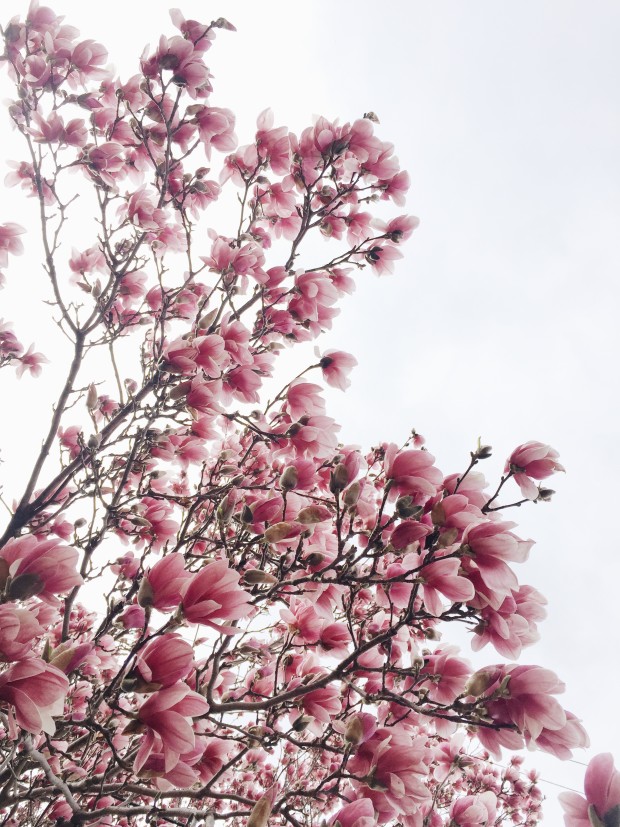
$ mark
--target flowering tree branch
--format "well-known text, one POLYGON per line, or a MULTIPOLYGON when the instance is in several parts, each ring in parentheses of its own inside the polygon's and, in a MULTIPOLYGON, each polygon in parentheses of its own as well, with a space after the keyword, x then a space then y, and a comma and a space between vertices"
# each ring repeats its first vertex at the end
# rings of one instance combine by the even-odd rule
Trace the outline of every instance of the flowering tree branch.
MULTIPOLYGON (((402 446, 385 441, 366 452, 338 441, 338 426, 326 413, 320 381, 344 391, 356 359, 342 350, 326 351, 276 391, 267 391, 282 349, 313 340, 332 325, 340 301, 363 272, 390 273, 418 222, 409 215, 378 219, 377 203, 403 205, 409 182, 389 144, 377 136, 372 112, 350 124, 319 118, 297 137, 263 111, 251 142, 238 147, 233 112, 211 104, 211 75, 205 59, 217 32, 234 28, 221 18, 206 25, 171 12, 176 31, 142 56, 138 73, 124 82, 106 70, 107 52, 33 0, 24 20, 16 16, 3 28, 5 69, 14 88, 8 112, 26 147, 6 181, 37 200, 49 299, 70 347, 69 364, 38 454, 0 539, 0 803, 5 825, 106 825, 286 823, 362 827, 383 824, 429 827, 539 823, 541 797, 535 774, 523 775, 518 755, 504 769, 489 759, 528 744, 565 758, 588 741, 582 725, 555 699, 564 686, 550 670, 515 662, 537 635, 546 600, 514 572, 533 546, 496 515, 503 508, 550 499, 540 482, 562 468, 550 446, 530 441, 513 451, 493 494, 475 468, 492 450, 479 444, 463 472, 445 476, 415 430, 402 446), (490 645, 509 661, 475 670, 456 646, 441 642, 453 622, 468 626, 475 650, 490 645), (234 187, 240 195, 231 237, 212 228, 217 206, 234 187), (94 222, 73 234, 77 204, 94 222), (498 499, 516 482, 522 498, 502 505, 498 499), (217 152, 222 156, 219 175, 210 169, 217 152)), ((45 360, 4 325, 0 329, 0 366, 39 375, 45 360)), ((23 251, 22 227, 0 225, 0 267, 23 251)), ((607 819, 608 799, 594 814, 607 819)))

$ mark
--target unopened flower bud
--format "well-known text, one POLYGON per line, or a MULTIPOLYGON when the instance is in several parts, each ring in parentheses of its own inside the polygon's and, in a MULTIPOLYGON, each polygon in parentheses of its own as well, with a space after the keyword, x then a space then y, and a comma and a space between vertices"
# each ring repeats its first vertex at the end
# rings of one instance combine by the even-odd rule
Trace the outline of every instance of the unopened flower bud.
POLYGON ((416 505, 415 506, 412 495, 405 495, 398 498, 395 504, 395 509, 399 517, 404 518, 417 517, 421 514, 423 510, 422 506, 416 505))
POLYGON ((442 526, 445 524, 446 518, 445 510, 441 502, 437 502, 433 507, 431 511, 431 516, 434 526, 442 526))
POLYGON ((269 543, 278 543, 287 538, 296 536, 300 533, 299 526, 295 527, 291 522, 283 521, 272 525, 267 528, 264 533, 265 540, 269 543))
POLYGON ((331 472, 330 477, 330 485, 329 483, 330 490, 333 494, 337 494, 345 488, 348 483, 349 479, 348 471, 345 465, 339 462, 331 472))
MULTIPOLYGON (((224 17, 220 17, 212 24, 214 28, 219 28, 230 31, 236 31, 236 27, 225 18, 224 17)), ((250 827, 249 822, 247 827, 250 827)))
POLYGON ((437 629, 433 628, 428 628, 424 630, 424 635, 426 639, 430 640, 437 641, 441 639, 441 633, 437 629))
POLYGON ((360 495, 361 487, 359 481, 354 481, 344 492, 342 497, 343 503, 346 507, 352 507, 357 504, 360 495))
POLYGON ((298 472, 295 466, 290 465, 286 467, 281 475, 279 483, 282 490, 289 491, 295 488, 298 482, 298 472))
POLYGON ((320 565, 324 560, 325 558, 323 554, 319 552, 310 552, 305 559, 306 564, 311 567, 320 565))
POLYGON ((260 569, 249 569, 244 573, 243 578, 248 585, 274 585, 278 582, 278 578, 271 574, 260 569))
POLYGON ((150 583, 146 577, 143 577, 140 584, 137 595, 137 603, 143 608, 147 608, 153 606, 154 593, 150 583))
POLYGON ((87 443, 87 447, 91 450, 96 450, 100 446, 101 440, 101 434, 93 434, 89 436, 87 443))
POLYGON ((363 726, 360 717, 356 716, 348 720, 345 729, 344 736, 344 740, 353 746, 356 746, 360 744, 363 738, 363 726))
POLYGON ((302 715, 295 720, 292 725, 293 731, 300 732, 306 729, 308 725, 312 722, 313 718, 309 716, 302 715))
POLYGON ((236 502, 235 497, 231 496, 228 494, 220 503, 216 511, 218 520, 222 523, 225 524, 229 522, 232 516, 236 502))
POLYGON ((211 326, 217 315, 218 309, 214 309, 208 313, 199 320, 198 326, 201 330, 205 330, 211 326))
POLYGON ((267 827, 267 826, 271 812, 272 804, 268 797, 262 796, 254 806, 247 821, 247 827, 267 827))
POLYGON ((86 398, 86 404, 89 411, 92 411, 96 408, 98 400, 98 396, 96 387, 94 383, 91 383, 89 386, 86 398))
POLYGON ((484 694, 493 681, 493 677, 492 673, 483 669, 473 674, 466 683, 463 694, 478 697, 484 694))
POLYGON ((540 487, 536 501, 542 501, 546 502, 550 501, 555 493, 554 489, 544 488, 540 487))

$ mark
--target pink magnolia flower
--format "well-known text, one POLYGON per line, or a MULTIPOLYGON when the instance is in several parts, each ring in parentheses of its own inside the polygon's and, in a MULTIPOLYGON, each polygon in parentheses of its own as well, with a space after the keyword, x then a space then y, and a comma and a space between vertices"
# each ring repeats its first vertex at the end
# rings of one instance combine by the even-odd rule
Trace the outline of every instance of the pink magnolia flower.
POLYGON ((84 162, 88 168, 98 174, 104 182, 110 186, 114 187, 116 183, 115 178, 123 169, 125 164, 124 157, 124 148, 121 144, 114 142, 105 142, 97 146, 86 150, 85 149, 84 162))
POLYGON ((330 827, 376 827, 377 823, 376 815, 372 801, 367 798, 361 798, 346 805, 337 812, 332 818, 329 823, 330 827))
POLYGON ((24 609, 18 609, 10 605, 2 605, 0 609, 0 662, 11 662, 21 660, 32 654, 32 642, 38 636, 45 631, 31 611, 24 609))
POLYGON ((183 683, 178 684, 160 690, 147 699, 138 712, 138 720, 147 728, 136 757, 134 766, 137 772, 142 768, 152 752, 160 750, 153 749, 158 746, 155 735, 159 736, 164 758, 164 768, 167 773, 176 765, 181 755, 194 749, 195 741, 192 719, 208 712, 209 706, 206 700, 183 683))
POLYGON ((399 727, 377 729, 373 736, 359 746, 348 765, 351 773, 365 781, 353 781, 356 788, 363 790, 363 795, 371 800, 378 814, 380 823, 408 814, 430 803, 431 793, 425 780, 428 769, 425 762, 429 756, 423 738, 417 738, 399 727))
POLYGON ((460 658, 456 657, 459 648, 453 646, 449 646, 437 650, 425 658, 425 664, 419 675, 429 676, 429 680, 425 684, 429 698, 440 703, 449 705, 463 692, 468 679, 471 673, 471 669, 468 663, 460 658))
POLYGON ((489 603, 497 610, 505 597, 518 587, 518 581, 508 562, 524 562, 528 557, 533 541, 523 541, 509 530, 515 526, 513 522, 487 521, 483 523, 473 524, 466 528, 463 534, 463 544, 467 546, 482 579, 491 592, 488 596, 489 603))
POLYGON ((237 144, 237 139, 234 131, 235 125, 235 118, 234 113, 227 109, 216 107, 211 107, 196 105, 187 110, 189 114, 193 114, 198 127, 199 136, 208 159, 211 155, 211 146, 222 153, 234 150, 237 144))
POLYGON ((485 827, 494 823, 497 813, 497 797, 492 791, 488 790, 479 794, 460 797, 453 801, 450 810, 451 823, 456 827, 485 827))
POLYGON ((392 444, 386 449, 385 458, 385 470, 386 478, 393 481, 392 488, 400 494, 417 494, 429 496, 434 496, 443 481, 443 475, 434 465, 435 458, 428 451, 412 449, 398 451, 397 446, 392 444))
POLYGON ((119 617, 121 623, 125 629, 141 629, 145 627, 146 615, 144 608, 137 604, 131 604, 127 606, 119 617))
POLYGON ((403 253, 395 247, 389 244, 380 245, 376 244, 360 254, 373 268, 379 276, 394 272, 394 262, 403 257, 403 253))
POLYGON ((319 363, 325 379, 328 384, 344 391, 351 384, 348 375, 352 369, 358 364, 357 360, 350 354, 340 351, 331 350, 325 352, 319 363))
POLYGON ((78 426, 74 425, 63 429, 61 426, 58 430, 58 435, 61 446, 69 451, 71 459, 73 459, 79 455, 83 447, 83 443, 81 441, 82 429, 78 426))
POLYGON ((8 703, 14 710, 17 724, 28 732, 36 735, 43 731, 49 734, 54 734, 55 728, 53 717, 63 714, 64 699, 69 687, 69 682, 65 674, 55 667, 37 658, 30 658, 14 665, 0 675, 0 702, 8 703))
MULTIPOLYGON (((193 42, 195 51, 205 52, 209 49, 215 36, 213 29, 206 24, 192 19, 186 20, 179 9, 171 9, 169 12, 173 24, 182 32, 183 36, 193 42)), ((227 25, 234 31, 232 24, 227 25)))
POLYGON ((261 157, 268 162, 274 173, 278 175, 285 175, 289 169, 291 148, 288 131, 286 127, 273 128, 274 118, 273 113, 270 109, 266 109, 259 116, 257 120, 256 146, 261 157))
POLYGON ((477 651, 490 642, 502 656, 515 659, 520 656, 522 648, 535 642, 539 639, 536 622, 545 618, 546 612, 544 608, 547 602, 543 595, 531 586, 522 585, 505 598, 497 610, 490 606, 485 606, 481 611, 481 623, 473 630, 475 635, 472 641, 472 650, 477 651))
POLYGON ((337 716, 342 711, 342 696, 339 688, 335 683, 328 686, 311 691, 302 696, 301 705, 305 713, 311 716, 319 723, 326 724, 330 722, 332 718, 337 716))
POLYGON ((0 551, 0 577, 3 560, 7 568, 7 573, 11 578, 9 593, 10 599, 23 599, 36 595, 42 600, 54 604, 58 602, 55 595, 63 594, 84 582, 77 570, 78 554, 77 550, 62 544, 57 538, 45 539, 32 535, 26 535, 8 541, 0 551))
POLYGON ((24 249, 23 244, 19 236, 26 230, 19 225, 14 223, 0 224, 0 267, 4 267, 8 266, 8 254, 17 255, 21 255, 24 249))
POLYGON ((222 559, 207 565, 182 586, 182 606, 184 617, 191 623, 197 623, 209 626, 222 634, 234 634, 238 631, 232 626, 225 625, 219 622, 239 619, 249 614, 250 595, 239 586, 239 575, 228 567, 228 563, 222 559))
POLYGON ((17 364, 16 369, 17 377, 21 378, 24 372, 28 371, 32 376, 36 377, 40 375, 42 371, 42 365, 50 362, 42 352, 34 352, 34 345, 30 345, 28 351, 22 355, 15 357, 17 364))
POLYGON ((185 570, 184 557, 176 552, 165 556, 154 565, 143 577, 138 594, 138 603, 143 607, 151 606, 160 611, 165 611, 177 608, 181 602, 181 594, 183 587, 192 575, 185 570))
MULTIPOLYGON (((152 640, 139 653, 136 660, 135 670, 146 684, 155 684, 155 688, 168 687, 186 678, 193 665, 193 647, 179 635, 175 633, 167 633, 152 640)), ((137 688, 136 691, 144 691, 137 688)))
POLYGON ((210 378, 217 378, 221 375, 223 368, 229 363, 229 357, 225 350, 225 343, 222 337, 216 334, 209 334, 195 339, 193 344, 197 351, 194 361, 197 365, 201 367, 210 378))
POLYGON ((71 53, 71 62, 83 78, 98 78, 105 75, 105 71, 100 68, 101 64, 106 62, 108 55, 107 50, 100 44, 90 39, 78 43, 71 53))
POLYGON ((296 381, 291 384, 287 392, 286 405, 292 419, 298 419, 305 415, 313 416, 317 415, 319 416, 325 414, 325 403, 321 395, 322 388, 318 385, 301 381, 296 381))
POLYGON ((453 602, 466 602, 472 599, 475 594, 474 586, 468 579, 459 574, 459 561, 455 559, 434 558, 422 568, 419 577, 423 585, 424 602, 428 611, 437 616, 441 615, 443 607, 439 594, 453 602))
POLYGON ((167 217, 165 211, 157 206, 156 192, 149 192, 145 185, 134 191, 129 198, 127 204, 127 213, 130 221, 135 224, 144 229, 151 230, 157 230, 163 227, 167 221, 167 217))
POLYGON ((575 792, 563 792, 558 796, 565 813, 564 818, 565 827, 587 827, 617 824, 620 811, 620 772, 615 769, 613 757, 610 753, 604 753, 596 756, 591 760, 586 771, 584 782, 585 798, 575 792))
POLYGON ((506 462, 504 473, 512 472, 515 480, 519 486, 524 497, 533 500, 538 497, 539 491, 532 479, 541 480, 547 478, 557 471, 565 471, 564 467, 558 462, 559 453, 549 446, 536 441, 531 441, 517 447, 506 462))
MULTIPOLYGON (((566 712, 553 696, 564 691, 564 685, 552 671, 533 665, 506 664, 481 670, 473 676, 469 685, 482 681, 482 690, 479 694, 492 699, 486 702, 487 713, 495 722, 514 725, 518 733, 524 737, 527 744, 533 744, 542 749, 563 758, 570 758, 572 748, 587 745, 587 736, 577 720, 570 713, 566 712), (499 689, 501 693, 495 698, 494 693, 499 689)), ((498 747, 502 744, 515 749, 514 743, 504 738, 511 733, 480 728, 476 736, 493 754, 498 754, 498 747)))

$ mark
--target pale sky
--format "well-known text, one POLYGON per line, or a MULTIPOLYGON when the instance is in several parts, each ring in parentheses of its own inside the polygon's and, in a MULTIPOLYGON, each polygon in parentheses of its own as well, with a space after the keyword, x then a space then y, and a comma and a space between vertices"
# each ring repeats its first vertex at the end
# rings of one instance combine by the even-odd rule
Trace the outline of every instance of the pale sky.
MULTIPOLYGON (((393 143, 413 182, 406 209, 422 220, 394 275, 379 280, 367 272, 322 344, 354 352, 359 362, 348 394, 329 393, 330 412, 342 425, 342 440, 369 446, 383 440, 402 442, 414 425, 446 474, 463 469, 479 435, 496 450, 483 471, 494 481, 511 449, 530 438, 548 442, 558 450, 568 473, 553 481, 555 501, 507 513, 519 523, 518 534, 537 540, 530 562, 518 571, 520 580, 538 587, 549 599, 549 619, 541 625, 542 640, 520 659, 554 669, 568 685, 562 703, 582 718, 592 740, 592 751, 575 756, 580 762, 601 751, 612 751, 620 767, 620 714, 617 707, 617 683, 620 676, 620 624, 617 591, 620 574, 620 542, 614 529, 616 468, 620 465, 617 307, 619 295, 620 141, 620 3, 597 0, 434 0, 350 0, 309 2, 229 0, 208 4, 191 0, 180 7, 187 18, 210 19, 223 15, 237 26, 238 33, 220 32, 210 55, 215 91, 212 103, 235 110, 241 144, 251 139, 256 114, 270 105, 280 123, 300 131, 315 113, 348 121, 374 109, 381 121, 377 134, 393 143)), ((89 7, 74 0, 60 0, 52 6, 83 33, 104 43, 123 78, 133 73, 144 44, 171 30, 166 2, 130 3, 112 0, 89 7)), ((534 755, 531 761, 547 780, 580 790, 583 768, 534 755)), ((16 388, 44 418, 34 381, 26 378, 16 388)), ((3 199, 0 223, 12 219, 22 197, 14 190, 3 199)), ((545 784, 547 823, 559 823, 555 788, 545 784)), ((2 17, 25 11, 26 3, 5 0, 2 17)), ((481 658, 490 663, 501 660, 488 646, 481 658)))

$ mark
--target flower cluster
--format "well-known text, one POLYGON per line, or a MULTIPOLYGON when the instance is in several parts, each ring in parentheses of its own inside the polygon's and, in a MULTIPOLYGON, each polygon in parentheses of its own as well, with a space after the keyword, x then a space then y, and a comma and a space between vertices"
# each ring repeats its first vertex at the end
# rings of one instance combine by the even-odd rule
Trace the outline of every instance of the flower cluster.
MULTIPOLYGON (((344 390, 356 360, 344 350, 327 350, 295 378, 266 393, 281 350, 330 329, 340 302, 364 272, 389 273, 418 222, 413 216, 377 217, 373 205, 402 207, 409 182, 389 143, 377 136, 372 113, 346 124, 320 118, 296 136, 265 110, 249 143, 238 147, 233 112, 211 104, 212 76, 205 59, 218 30, 234 30, 223 18, 204 24, 171 12, 177 32, 143 53, 138 74, 122 82, 105 67, 107 52, 33 0, 24 21, 16 16, 4 28, 4 62, 16 89, 8 110, 29 151, 6 178, 38 201, 55 312, 71 348, 71 370, 59 393, 41 451, 0 539, 0 808, 11 826, 43 822, 136 825, 220 820, 259 827, 274 823, 367 827, 385 823, 417 827, 484 827, 509 821, 531 827, 540 821, 540 790, 517 756, 501 769, 489 759, 529 745, 565 758, 588 741, 580 722, 555 699, 564 686, 549 670, 510 662, 475 670, 457 646, 442 642, 451 622, 469 628, 474 650, 489 646, 513 661, 536 639, 546 600, 516 574, 533 547, 502 514, 513 478, 528 501, 550 498, 536 483, 561 469, 555 450, 533 441, 513 451, 494 490, 475 469, 491 450, 480 446, 460 473, 445 475, 415 431, 401 446, 387 441, 366 451, 343 443, 323 399, 323 383, 344 390), (226 188, 236 188, 240 209, 237 231, 222 233, 198 225, 226 188), (64 244, 78 193, 97 206, 98 236, 64 244), (325 256, 307 250, 313 236, 328 241, 325 256), (100 354, 101 377, 92 377, 91 352, 100 354), (137 359, 125 358, 133 341, 137 359)), ((43 357, 22 347, 7 325, 0 326, 0 361, 38 374, 43 357)), ((20 227, 0 225, 0 267, 21 250, 20 227)), ((614 801, 596 794, 592 800, 600 821, 614 801)))

